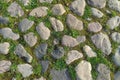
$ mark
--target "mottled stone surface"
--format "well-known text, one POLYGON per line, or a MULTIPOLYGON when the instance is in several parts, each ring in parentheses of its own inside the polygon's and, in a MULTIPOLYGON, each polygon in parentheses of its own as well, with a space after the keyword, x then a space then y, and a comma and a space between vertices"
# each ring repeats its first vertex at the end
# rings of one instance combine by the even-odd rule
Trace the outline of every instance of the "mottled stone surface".
POLYGON ((40 3, 52 3, 53 0, 39 0, 40 3))
POLYGON ((71 80, 68 73, 66 69, 58 70, 52 69, 50 72, 50 74, 52 78, 52 80, 71 80))
POLYGON ((96 8, 91 8, 92 14, 94 16, 98 18, 102 18, 104 14, 99 10, 96 8))
POLYGON ((32 73, 33 75, 33 69, 31 65, 27 64, 19 64, 17 67, 18 71, 21 73, 24 78, 27 77, 29 77, 32 73))
POLYGON ((0 30, 0 34, 4 37, 2 38, 15 40, 19 39, 20 35, 19 37, 19 34, 13 32, 11 28, 1 28, 0 30))
POLYGON ((9 22, 9 18, 1 16, 0 17, 0 24, 8 24, 9 22))
POLYGON ((64 53, 64 48, 62 47, 56 47, 51 54, 53 57, 53 58, 58 59, 62 58, 63 57, 65 52, 64 53))
POLYGON ((88 62, 84 60, 83 60, 76 66, 75 70, 77 74, 77 80, 92 80, 92 76, 91 73, 92 67, 90 63, 91 62, 88 62))
POLYGON ((113 57, 113 59, 114 63, 118 66, 120 66, 120 46, 117 47, 119 48, 117 48, 113 57))
POLYGON ((108 4, 109 8, 111 8, 112 9, 120 12, 120 1, 118 0, 108 0, 108 4))
POLYGON ((52 13, 55 15, 62 15, 66 12, 63 5, 61 4, 55 4, 52 9, 52 13))
POLYGON ((92 6, 95 7, 100 8, 104 8, 106 5, 106 0, 87 0, 87 3, 92 6))
POLYGON ((72 50, 68 52, 66 60, 66 63, 69 64, 75 61, 76 60, 77 60, 83 57, 83 54, 76 50, 72 50))
POLYGON ((97 57, 96 51, 95 53, 90 46, 86 45, 83 47, 83 49, 84 51, 88 57, 97 57))
POLYGON ((0 74, 5 72, 9 71, 12 64, 11 61, 3 60, 1 60, 0 63, 0 74))
POLYGON ((35 54, 38 59, 40 59, 47 53, 47 49, 48 45, 47 43, 43 43, 41 44, 35 48, 35 54))
POLYGON ((70 36, 66 35, 64 35, 62 39, 62 45, 70 47, 74 47, 78 45, 79 43, 76 39, 70 36))
POLYGON ((29 63, 31 63, 33 58, 32 57, 24 48, 23 45, 19 44, 18 44, 15 49, 14 54, 18 55, 18 56, 29 63))
POLYGON ((42 7, 38 7, 32 10, 29 14, 31 16, 39 17, 43 17, 47 15, 48 11, 47 13, 48 8, 43 6, 42 7))
POLYGON ((64 30, 64 26, 61 21, 53 17, 50 17, 49 19, 51 23, 53 28, 56 32, 59 31, 63 31, 64 30))
POLYGON ((106 23, 111 30, 112 30, 119 26, 120 24, 120 17, 118 16, 116 16, 111 18, 106 22, 108 23, 106 23))
POLYGON ((109 55, 110 54, 112 50, 111 43, 108 36, 106 34, 102 33, 100 33, 93 35, 91 38, 91 39, 95 46, 101 50, 104 54, 105 55, 109 55))
POLYGON ((24 15, 24 12, 20 5, 16 2, 15 2, 11 3, 11 4, 8 8, 7 10, 10 14, 12 17, 18 17, 19 16, 20 17, 24 15))
POLYGON ((37 36, 34 36, 36 35, 32 32, 29 33, 24 35, 24 39, 29 46, 32 47, 37 43, 37 36))
POLYGON ((33 26, 34 22, 34 21, 29 20, 26 18, 22 20, 18 25, 19 28, 21 32, 25 32, 31 28, 33 26))
POLYGON ((36 28, 37 31, 40 36, 43 40, 48 40, 50 36, 50 32, 49 28, 46 27, 42 21, 40 24, 39 22, 39 24, 36 28))
POLYGON ((113 32, 111 35, 112 40, 115 42, 120 43, 120 33, 118 32, 113 32))
POLYGON ((67 17, 66 22, 69 28, 77 30, 82 30, 83 28, 83 22, 75 17, 74 15, 70 14, 68 14, 67 17))
POLYGON ((102 25, 98 22, 92 22, 88 24, 88 30, 91 32, 95 32, 93 33, 101 31, 102 27, 102 25))
POLYGON ((86 4, 85 0, 76 0, 72 2, 70 6, 70 9, 75 13, 80 16, 83 16, 84 12, 84 11, 86 4))
POLYGON ((11 45, 7 42, 3 42, 5 43, 0 43, 0 53, 3 54, 8 54, 10 46, 11 45))
POLYGON ((97 77, 97 80, 111 80, 110 73, 110 72, 109 68, 105 65, 101 63, 101 64, 98 65, 97 70, 99 73, 97 77))

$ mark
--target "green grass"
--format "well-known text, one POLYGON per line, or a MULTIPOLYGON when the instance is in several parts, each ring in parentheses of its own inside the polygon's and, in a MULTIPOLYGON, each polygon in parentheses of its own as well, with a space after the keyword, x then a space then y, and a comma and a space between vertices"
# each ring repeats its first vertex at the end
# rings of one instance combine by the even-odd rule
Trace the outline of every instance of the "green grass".
POLYGON ((58 70, 65 69, 67 66, 64 60, 65 59, 58 59, 57 61, 56 59, 56 63, 55 61, 53 65, 54 67, 54 68, 58 70))
MULTIPOLYGON (((21 37, 19 40, 15 41, 13 41, 9 39, 3 39, 2 35, 1 37, 0 35, 0 42, 9 42, 11 46, 10 45, 10 49, 8 55, 0 55, 0 60, 8 60, 12 61, 12 65, 9 72, 7 72, 4 74, 0 74, 0 80, 4 79, 5 80, 11 80, 13 76, 14 77, 18 80, 23 80, 22 76, 17 70, 17 65, 19 64, 26 63, 26 62, 14 54, 15 47, 20 43, 21 44, 25 47, 26 51, 30 53, 33 57, 33 60, 31 64, 33 67, 33 71, 34 73, 29 77, 24 79, 27 80, 33 80, 34 78, 38 78, 41 76, 46 76, 44 77, 48 80, 50 78, 49 73, 50 73, 50 69, 54 68, 58 70, 64 69, 67 68, 72 79, 72 80, 76 80, 76 75, 75 68, 81 60, 77 60, 71 64, 69 65, 66 64, 65 59, 66 56, 68 52, 69 51, 74 49, 79 51, 83 53, 84 56, 83 59, 88 61, 91 63, 92 67, 92 74, 93 80, 96 80, 96 78, 98 74, 96 70, 98 64, 101 63, 102 63, 109 67, 111 71, 111 74, 115 73, 116 71, 120 70, 120 68, 115 66, 112 60, 111 60, 119 44, 116 43, 111 40, 111 38, 110 38, 112 45, 112 53, 108 56, 103 56, 103 53, 92 44, 90 37, 95 34, 93 33, 88 32, 87 27, 88 23, 93 21, 97 21, 100 22, 103 27, 102 32, 104 32, 108 34, 112 32, 114 31, 119 32, 120 32, 120 28, 118 27, 116 28, 112 31, 108 28, 110 27, 106 25, 106 23, 108 19, 117 15, 120 15, 118 12, 111 10, 111 14, 109 15, 105 13, 104 12, 104 17, 100 19, 98 19, 92 16, 91 10, 91 6, 87 5, 86 5, 85 9, 84 14, 82 17, 75 14, 71 11, 70 12, 69 6, 73 0, 53 0, 53 2, 51 4, 47 3, 40 3, 39 0, 31 0, 30 4, 27 6, 23 6, 23 4, 19 2, 19 0, 16 1, 21 5, 23 9, 26 14, 23 17, 17 18, 10 17, 9 13, 7 11, 8 6, 15 0, 13 0, 8 3, 6 3, 2 0, 0 0, 0 15, 4 16, 5 17, 9 17, 9 24, 5 25, 4 24, 0 24, 0 28, 8 27, 12 29, 14 33, 19 33, 21 37), (70 48, 63 46, 65 51, 65 57, 60 59, 56 60, 52 58, 51 53, 53 50, 54 49, 53 40, 56 38, 60 40, 61 40, 63 36, 64 35, 69 35, 75 38, 80 35, 80 36, 85 35, 87 39, 85 40, 87 41, 73 48, 70 48), (37 45, 41 44, 42 43, 48 43, 47 55, 46 55, 41 59, 45 60, 49 60, 51 63, 48 70, 45 74, 41 74, 41 69, 42 69, 38 59, 36 57, 34 53, 34 50, 37 45), (84 30, 80 31, 74 30, 69 29, 67 25, 66 24, 66 17, 68 13, 72 13, 73 14, 79 19, 83 21, 84 26, 84 30), (44 22, 46 27, 48 27, 51 31, 51 35, 49 39, 50 40, 45 41, 40 38, 39 34, 34 30, 36 30, 36 26, 41 22, 44 22), (40 18, 29 16, 29 12, 33 9, 40 6, 45 6, 49 8, 47 16, 40 18), (36 23, 32 26, 33 27, 24 33, 20 32, 17 25, 23 18, 27 18, 30 20, 34 21, 36 23), (26 43, 23 38, 23 34, 24 35, 30 32, 34 32, 37 37, 38 37, 38 41, 36 45, 34 47, 30 48, 26 43), (50 22, 49 19, 50 15, 52 17, 54 17, 62 22, 64 26, 64 31, 60 32, 55 32, 52 27, 50 22), (57 4, 60 3, 63 5, 64 5, 66 12, 64 15, 60 16, 56 16, 52 14, 51 9, 54 4, 57 4), (95 58, 88 58, 85 54, 83 50, 83 47, 85 44, 90 46, 97 54, 97 57, 95 58), (94 19, 92 21, 88 21, 85 19, 93 17, 92 18, 94 19), (28 12, 26 10, 27 8, 28 12)), ((62 46, 61 43, 56 46, 62 46)), ((103 10, 99 9, 103 12, 107 9, 103 10)))
POLYGON ((81 17, 84 19, 90 18, 92 16, 91 7, 87 5, 86 5, 84 13, 85 14, 81 17))

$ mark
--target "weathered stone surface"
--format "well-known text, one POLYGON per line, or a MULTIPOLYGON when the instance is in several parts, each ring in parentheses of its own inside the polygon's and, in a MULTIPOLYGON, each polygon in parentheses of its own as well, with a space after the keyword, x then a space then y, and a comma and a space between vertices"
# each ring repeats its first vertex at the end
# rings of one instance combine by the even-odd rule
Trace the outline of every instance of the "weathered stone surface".
POLYGON ((18 38, 20 37, 19 34, 14 33, 10 28, 2 28, 0 29, 0 33, 5 39, 8 38, 14 40, 20 39, 18 38))
POLYGON ((86 37, 84 36, 77 36, 76 40, 80 43, 82 43, 86 41, 86 37))
POLYGON ((43 77, 42 77, 38 79, 33 79, 36 80, 47 80, 43 77))
POLYGON ((120 24, 120 17, 118 16, 116 16, 111 18, 107 21, 106 25, 107 24, 111 30, 119 26, 120 24))
POLYGON ((18 71, 21 73, 24 78, 27 77, 29 77, 32 73, 33 75, 33 70, 32 72, 33 69, 31 65, 27 64, 19 64, 17 67, 18 71))
POLYGON ((4 60, 0 61, 0 74, 1 74, 10 70, 10 67, 12 63, 9 61, 4 60))
POLYGON ((47 61, 42 61, 40 62, 42 67, 42 73, 46 72, 49 67, 50 62, 46 60, 47 61))
POLYGON ((117 48, 115 53, 113 57, 113 60, 117 66, 120 66, 120 46, 117 47, 119 48, 117 48))
POLYGON ((21 44, 18 44, 15 49, 14 54, 18 55, 19 57, 23 59, 29 63, 31 63, 33 58, 32 57, 24 48, 21 44))
POLYGON ((11 4, 8 8, 7 10, 10 14, 12 17, 18 17, 19 16, 20 17, 24 15, 24 12, 21 7, 17 2, 15 2, 11 3, 11 4))
POLYGON ((83 47, 83 49, 84 51, 88 57, 96 57, 97 56, 95 52, 94 52, 90 46, 86 45, 83 47))
POLYGON ((0 24, 8 24, 9 22, 9 18, 0 16, 0 24))
POLYGON ((113 32, 111 35, 112 40, 115 42, 120 43, 120 33, 118 32, 113 32))
POLYGON ((50 71, 50 74, 52 78, 52 80, 71 80, 69 76, 68 71, 65 69, 61 70, 57 70, 53 69, 50 71))
POLYGON ((108 4, 109 8, 111 8, 112 9, 120 12, 120 1, 118 0, 108 0, 108 4))
POLYGON ((102 25, 98 22, 92 22, 88 24, 88 30, 91 32, 97 32, 101 31, 102 27, 102 25))
POLYGON ((56 47, 51 54, 53 57, 53 58, 58 59, 62 58, 64 55, 64 51, 63 47, 56 47))
POLYGON ((74 16, 72 14, 68 14, 67 17, 66 22, 69 28, 78 30, 82 30, 83 28, 83 22, 80 20, 79 20, 74 16))
POLYGON ((119 80, 120 78, 120 71, 119 71, 115 73, 114 80, 119 80))
POLYGON ((62 45, 70 47, 74 47, 78 45, 79 43, 76 39, 70 36, 66 35, 64 35, 62 39, 62 45))
POLYGON ((52 3, 53 0, 39 0, 40 3, 52 3))
POLYGON ((5 43, 0 43, 0 54, 8 54, 9 49, 10 45, 8 42, 3 42, 5 43))
POLYGON ((76 0, 71 3, 70 8, 73 12, 80 16, 82 16, 84 13, 84 11, 86 4, 85 0, 76 0))
POLYGON ((9 2, 12 0, 3 0, 8 3, 9 2))
POLYGON ((32 47, 37 43, 37 36, 34 36, 36 35, 32 32, 29 33, 24 35, 24 39, 29 46, 32 47))
POLYGON ((62 4, 55 4, 52 9, 52 13, 55 15, 62 15, 66 12, 62 4))
POLYGON ((61 21, 54 18, 55 17, 50 17, 49 19, 51 23, 53 28, 56 32, 59 31, 63 31, 64 29, 64 27, 61 21))
POLYGON ((98 18, 102 18, 104 14, 99 10, 95 8, 91 8, 92 14, 94 16, 98 18))
POLYGON ((44 44, 41 44, 35 48, 35 53, 37 58, 40 59, 47 53, 47 49, 48 45, 46 43, 42 43, 44 44))
POLYGON ((109 55, 110 54, 112 50, 111 45, 111 43, 108 36, 107 35, 102 33, 98 33, 98 34, 93 35, 91 38, 92 41, 97 48, 101 49, 101 50, 104 54, 105 55, 109 55))
POLYGON ((50 32, 49 28, 46 27, 42 21, 40 24, 39 22, 39 24, 36 28, 37 31, 40 36, 43 40, 48 40, 50 36, 50 32))
POLYGON ((95 7, 100 8, 104 8, 106 5, 106 0, 87 0, 87 3, 92 6, 95 7))
POLYGON ((84 60, 82 60, 76 67, 75 69, 77 74, 77 80, 92 80, 92 76, 91 73, 92 68, 90 63, 84 60))
POLYGON ((18 25, 19 29, 23 32, 27 31, 28 30, 33 26, 34 22, 35 21, 31 21, 26 18, 22 20, 18 25))
POLYGON ((21 3, 25 6, 26 6, 30 4, 30 0, 18 0, 22 2, 21 3))
POLYGON ((69 64, 73 62, 78 59, 82 58, 83 56, 84 55, 76 50, 72 50, 70 51, 69 51, 66 59, 66 63, 69 64))
POLYGON ((47 12, 48 8, 43 6, 44 7, 38 7, 32 10, 29 15, 32 16, 39 17, 43 17, 47 15, 47 12))
POLYGON ((101 64, 98 65, 97 70, 99 72, 98 76, 96 80, 111 80, 110 73, 110 72, 109 68, 105 65, 101 63, 101 64))

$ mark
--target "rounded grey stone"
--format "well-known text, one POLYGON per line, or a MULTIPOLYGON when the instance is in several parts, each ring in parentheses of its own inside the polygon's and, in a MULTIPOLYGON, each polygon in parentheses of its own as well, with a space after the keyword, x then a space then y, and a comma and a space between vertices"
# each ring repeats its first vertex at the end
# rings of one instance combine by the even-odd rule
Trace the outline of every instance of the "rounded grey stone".
POLYGON ((29 63, 31 63, 33 58, 32 57, 24 48, 21 44, 18 44, 15 49, 14 54, 18 55, 18 56, 29 63))
POLYGON ((88 24, 88 30, 91 32, 96 32, 94 33, 101 31, 102 27, 102 25, 98 22, 92 22, 88 24))
POLYGON ((104 8, 106 5, 106 0, 87 0, 87 3, 92 6, 95 7, 100 8, 104 8))
POLYGON ((39 0, 40 3, 52 3, 53 0, 39 0))
POLYGON ((120 43, 120 33, 118 32, 113 32, 111 35, 112 40, 115 42, 120 43))
POLYGON ((31 21, 26 18, 22 20, 18 25, 18 26, 21 31, 21 32, 25 32, 31 28, 33 26, 34 22, 35 21, 31 21))
POLYGON ((47 53, 47 49, 48 45, 46 43, 42 43, 44 44, 41 44, 35 48, 35 54, 38 59, 40 59, 47 53))
POLYGON ((98 18, 102 18, 104 14, 99 10, 95 8, 91 8, 92 14, 94 16, 98 18))
POLYGON ((105 65, 101 63, 101 64, 98 65, 97 70, 99 73, 96 80, 111 80, 110 71, 110 69, 105 65))
POLYGON ((94 80, 92 78, 92 74, 91 73, 92 67, 90 63, 90 62, 83 60, 76 66, 75 70, 77 75, 77 80, 94 80))
POLYGON ((0 34, 6 39, 18 40, 20 36, 19 35, 19 34, 13 32, 12 29, 8 28, 1 28, 0 30, 0 34))
POLYGON ((32 73, 33 75, 33 67, 31 65, 27 64, 19 64, 17 67, 18 71, 21 73, 24 78, 29 77, 32 73))
POLYGON ((119 26, 120 24, 120 17, 118 16, 116 16, 111 18, 106 22, 108 23, 106 23, 108 27, 112 30, 119 26))
POLYGON ((54 18, 55 17, 50 17, 49 19, 51 23, 53 28, 56 32, 59 31, 63 31, 64 29, 64 27, 61 21, 54 18))
POLYGON ((52 13, 55 15, 62 15, 66 12, 62 4, 55 4, 52 8, 52 13))
POLYGON ((24 39, 29 46, 32 47, 37 43, 37 36, 34 36, 36 35, 32 32, 29 33, 24 35, 24 39))
POLYGON ((81 30, 83 29, 83 22, 82 21, 77 19, 76 17, 71 14, 68 14, 67 17, 66 22, 68 26, 70 29, 81 30))
POLYGON ((43 40, 48 40, 50 36, 50 32, 49 28, 46 27, 42 21, 40 24, 39 22, 39 24, 36 28, 37 31, 40 36, 43 40))
POLYGON ((112 49, 110 40, 109 39, 108 35, 102 33, 102 32, 97 34, 96 34, 91 37, 91 39, 95 46, 99 49, 105 54, 103 55, 107 55, 111 54, 112 49))
POLYGON ((12 64, 11 61, 1 60, 0 63, 0 73, 4 73, 10 70, 11 64, 12 64))
POLYGON ((12 17, 18 17, 19 16, 20 17, 24 15, 24 12, 21 7, 17 2, 12 2, 14 3, 11 3, 7 10, 10 14, 12 17))
POLYGON ((58 59, 62 58, 64 55, 64 51, 63 47, 56 47, 51 54, 53 57, 53 58, 58 59))
POLYGON ((47 12, 48 8, 43 6, 42 7, 38 7, 32 10, 29 14, 31 16, 39 17, 43 17, 47 15, 47 12))
POLYGON ((66 35, 64 35, 62 39, 62 45, 70 47, 74 47, 80 44, 79 43, 75 38, 74 38, 70 36, 66 35))
POLYGON ((70 9, 76 14, 80 16, 83 16, 84 12, 84 11, 86 4, 85 0, 77 0, 73 1, 70 5, 70 9))
POLYGON ((11 45, 7 42, 3 42, 5 43, 0 43, 0 53, 3 54, 8 54, 10 46, 11 45))

